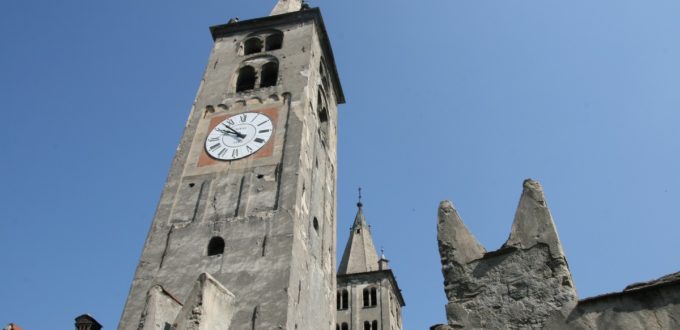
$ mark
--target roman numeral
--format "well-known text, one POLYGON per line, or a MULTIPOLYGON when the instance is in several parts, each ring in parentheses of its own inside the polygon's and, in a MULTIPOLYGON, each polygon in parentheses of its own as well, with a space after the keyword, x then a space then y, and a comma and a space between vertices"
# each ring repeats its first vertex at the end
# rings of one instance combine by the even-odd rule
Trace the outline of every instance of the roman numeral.
POLYGON ((264 129, 266 130, 261 130, 257 132, 259 133, 266 133, 270 131, 269 129, 264 129))
POLYGON ((256 113, 256 116, 252 118, 254 119, 251 120, 251 124, 259 115, 259 113, 256 113))
POLYGON ((254 141, 258 143, 263 143, 265 140, 261 138, 255 138, 254 141))
POLYGON ((258 126, 260 126, 268 122, 267 120, 266 120, 262 122, 257 125, 258 126))
POLYGON ((213 138, 209 138, 208 141, 211 142, 215 142, 220 140, 220 137, 211 137, 213 138))
POLYGON ((230 120, 227 120, 227 123, 231 125, 234 125, 235 123, 232 119, 228 119, 230 120))
POLYGON ((232 155, 230 156, 234 157, 238 157, 238 149, 233 149, 232 151, 232 155))
POLYGON ((240 118, 241 122, 246 122, 247 118, 247 115, 245 114, 241 115, 240 118))
POLYGON ((218 154, 219 157, 222 157, 228 150, 229 149, 225 148, 221 150, 218 154))
POLYGON ((213 151, 219 148, 222 145, 219 143, 217 143, 209 147, 210 150, 213 151))
POLYGON ((250 146, 246 146, 247 152, 249 153, 253 152, 253 150, 250 146))

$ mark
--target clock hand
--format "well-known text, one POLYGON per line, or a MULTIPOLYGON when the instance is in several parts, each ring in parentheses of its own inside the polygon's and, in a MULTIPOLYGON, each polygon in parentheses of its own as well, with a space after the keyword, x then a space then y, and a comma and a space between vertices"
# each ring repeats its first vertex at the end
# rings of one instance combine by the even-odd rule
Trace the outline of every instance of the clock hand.
POLYGON ((234 133, 240 138, 245 138, 246 136, 246 135, 239 132, 227 125, 223 123, 221 124, 226 127, 226 128, 230 130, 234 133))

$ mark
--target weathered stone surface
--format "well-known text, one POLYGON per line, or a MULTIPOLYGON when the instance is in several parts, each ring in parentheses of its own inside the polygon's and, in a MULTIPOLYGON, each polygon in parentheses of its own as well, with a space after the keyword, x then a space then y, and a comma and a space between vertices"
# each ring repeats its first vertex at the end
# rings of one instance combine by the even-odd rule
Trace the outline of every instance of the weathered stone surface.
POLYGON ((182 307, 182 304, 174 297, 169 293, 163 289, 160 285, 156 285, 149 290, 145 307, 139 322, 138 330, 146 330, 169 329, 182 307))
POLYGON ((531 179, 524 182, 524 191, 521 198, 509 240, 500 250, 484 254, 484 249, 468 231, 450 202, 442 202, 439 209, 438 236, 445 290, 449 302, 446 307, 448 326, 455 328, 507 328, 511 329, 540 328, 555 319, 564 320, 576 303, 576 294, 567 265, 539 184, 531 179))
POLYGON ((275 15, 284 14, 289 12, 298 11, 302 8, 302 0, 278 0, 277 4, 275 6, 270 15, 275 15))
POLYGON ((540 183, 531 179, 526 179, 523 184, 523 192, 514 219, 509 238, 503 247, 515 247, 521 249, 529 248, 539 243, 547 244, 550 248, 551 255, 555 258, 563 257, 564 253, 550 212, 540 183))
POLYGON ((621 292, 612 293, 581 300, 578 305, 572 312, 567 321, 570 329, 680 329, 680 271, 650 282, 631 285, 621 292))
POLYGON ((203 273, 199 277, 195 284, 193 289, 183 307, 177 316, 173 325, 173 330, 228 330, 235 312, 235 296, 210 275, 203 273))
POLYGON ((668 275, 654 281, 629 285, 623 291, 578 301, 573 283, 554 223, 539 183, 529 179, 524 182, 524 187, 509 238, 501 249, 484 254, 483 248, 466 229, 452 204, 445 201, 440 204, 438 223, 438 236, 446 294, 449 301, 446 307, 448 325, 436 325, 430 329, 445 330, 461 328, 472 329, 482 328, 497 329, 680 329, 680 272, 668 275))
POLYGON ((442 258, 460 264, 465 264, 473 260, 481 258, 486 251, 482 245, 477 240, 469 231, 463 223, 452 202, 448 201, 442 201, 439 206, 438 213, 438 241, 442 258))
MULTIPOLYGON (((138 329, 150 288, 160 285, 182 302, 186 301, 199 274, 208 273, 238 297, 231 327, 242 329, 326 329, 334 325, 336 246, 337 104, 344 100, 325 27, 318 8, 210 27, 214 45, 195 100, 178 147, 136 270, 118 330, 138 329), (205 143, 212 126, 227 118, 243 112, 257 112, 269 116, 274 124, 272 137, 255 155, 232 161, 219 161, 205 154, 205 143), (240 68, 250 66, 257 70, 255 88, 244 91, 237 88, 240 68), (265 64, 279 64, 275 86, 263 86, 262 80, 265 64), (224 241, 223 253, 209 253, 210 242, 218 238, 224 241), (246 45, 256 39, 262 47, 251 54, 245 54, 246 45)), ((300 1, 287 0, 287 7, 300 1)))

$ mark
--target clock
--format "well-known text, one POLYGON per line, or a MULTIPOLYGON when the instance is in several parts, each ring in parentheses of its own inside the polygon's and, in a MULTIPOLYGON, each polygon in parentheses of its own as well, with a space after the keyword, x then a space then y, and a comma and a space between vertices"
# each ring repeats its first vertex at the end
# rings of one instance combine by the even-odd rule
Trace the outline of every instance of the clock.
POLYGON ((253 112, 246 112, 228 118, 221 122, 211 130, 206 139, 205 146, 206 152, 212 157, 219 160, 234 160, 243 158, 253 154, 263 147, 267 143, 271 137, 273 132, 273 124, 270 118, 264 114, 253 112))

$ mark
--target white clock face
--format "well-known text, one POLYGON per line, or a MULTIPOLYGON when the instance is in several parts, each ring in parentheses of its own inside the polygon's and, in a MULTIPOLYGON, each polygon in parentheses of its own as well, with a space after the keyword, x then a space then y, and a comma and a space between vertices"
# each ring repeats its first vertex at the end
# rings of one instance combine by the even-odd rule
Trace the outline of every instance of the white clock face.
POLYGON ((264 114, 251 112, 247 112, 232 116, 223 121, 214 128, 209 134, 205 143, 205 147, 208 154, 214 158, 222 160, 233 160, 246 157, 256 152, 268 142, 273 132, 273 125, 271 119, 264 114))

